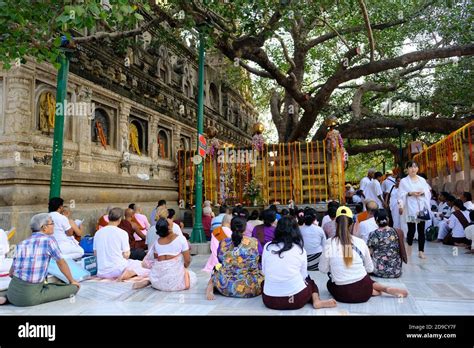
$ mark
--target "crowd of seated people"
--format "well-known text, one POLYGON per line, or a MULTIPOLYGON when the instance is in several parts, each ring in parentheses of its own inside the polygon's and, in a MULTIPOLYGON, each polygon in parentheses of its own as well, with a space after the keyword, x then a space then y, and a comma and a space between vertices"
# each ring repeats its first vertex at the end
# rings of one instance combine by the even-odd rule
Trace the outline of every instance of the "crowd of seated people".
MULTIPOLYGON (((439 229, 437 241, 468 248, 473 254, 474 214, 471 194, 465 191, 458 199, 446 192, 423 191, 427 182, 417 178, 416 169, 410 168, 412 174, 402 179, 396 175, 388 177, 394 185, 381 184, 383 204, 368 199, 356 204, 356 216, 349 207, 330 201, 320 225, 316 210, 310 207, 299 209, 293 205, 281 210, 272 205, 260 212, 256 210, 250 212, 239 205, 235 207, 220 206, 218 214, 214 215, 210 202, 206 202, 203 213, 207 220, 205 226, 206 237, 210 242, 210 256, 203 270, 210 274, 205 295, 208 300, 214 300, 217 294, 230 297, 247 298, 262 295, 263 305, 273 309, 299 309, 309 302, 316 308, 335 307, 337 302, 360 303, 383 293, 399 297, 408 296, 407 290, 381 284, 371 278, 397 278, 402 276, 402 264, 410 261, 411 247, 417 231, 419 248, 424 242, 424 229, 428 225, 439 229), (328 274, 327 288, 333 299, 320 299, 318 286, 308 273, 317 271, 328 274), (421 197, 429 209, 429 222, 413 215, 415 197, 421 197)), ((195 273, 189 269, 191 262, 189 236, 184 233, 182 223, 176 220, 176 212, 162 200, 152 212, 150 220, 144 215, 140 206, 132 203, 127 208, 111 207, 99 219, 93 239, 93 252, 97 259, 97 277, 122 281, 138 276, 134 289, 150 286, 160 291, 182 291, 195 287, 198 281, 195 273)), ((78 242, 84 234, 80 221, 72 219, 72 211, 65 206, 62 198, 52 198, 49 203, 49 213, 35 215, 31 221, 32 236, 19 244, 10 272, 12 282, 7 292, 0 295, 0 304, 9 303, 20 306, 28 306, 66 298, 78 292, 80 285, 73 277, 65 260, 83 258, 84 251, 78 242), (69 286, 58 287, 44 282, 50 260, 55 260, 60 270, 69 281, 69 286), (32 249, 31 243, 38 243, 42 248, 32 249), (27 262, 35 262, 34 268, 27 262)), ((424 249, 419 249, 419 256, 424 259, 424 249)), ((368 177, 366 181, 376 180, 368 177)))

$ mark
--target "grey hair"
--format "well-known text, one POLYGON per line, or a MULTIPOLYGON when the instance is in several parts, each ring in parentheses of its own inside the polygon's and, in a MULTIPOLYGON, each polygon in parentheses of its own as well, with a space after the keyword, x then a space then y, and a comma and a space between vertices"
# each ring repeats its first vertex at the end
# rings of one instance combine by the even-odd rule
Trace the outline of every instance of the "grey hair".
POLYGON ((230 224, 232 220, 233 216, 232 214, 225 214, 222 221, 222 224, 230 224))
POLYGON ((121 220, 119 219, 123 218, 124 213, 123 209, 119 207, 116 207, 111 209, 108 215, 109 221, 113 222, 116 221, 121 220))
POLYGON ((39 213, 41 214, 37 214, 32 217, 30 223, 30 227, 32 232, 40 232, 42 227, 48 224, 48 220, 52 218, 51 217, 49 213, 39 213))

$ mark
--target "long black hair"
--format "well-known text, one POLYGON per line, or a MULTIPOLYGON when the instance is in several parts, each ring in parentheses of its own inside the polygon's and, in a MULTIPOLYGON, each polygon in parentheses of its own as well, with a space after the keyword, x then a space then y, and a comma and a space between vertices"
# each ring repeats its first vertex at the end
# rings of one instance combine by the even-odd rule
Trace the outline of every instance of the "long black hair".
POLYGON ((272 244, 277 244, 283 243, 283 247, 278 251, 272 251, 272 253, 278 254, 280 258, 282 253, 291 249, 294 244, 298 245, 303 253, 303 248, 304 244, 302 236, 296 218, 286 216, 281 218, 278 222, 275 232, 273 240, 267 245, 267 249, 272 244))
POLYGON ((247 221, 246 218, 240 216, 236 216, 232 218, 230 227, 232 232, 232 236, 231 236, 234 247, 238 247, 240 244, 242 240, 244 231, 246 230, 247 221))

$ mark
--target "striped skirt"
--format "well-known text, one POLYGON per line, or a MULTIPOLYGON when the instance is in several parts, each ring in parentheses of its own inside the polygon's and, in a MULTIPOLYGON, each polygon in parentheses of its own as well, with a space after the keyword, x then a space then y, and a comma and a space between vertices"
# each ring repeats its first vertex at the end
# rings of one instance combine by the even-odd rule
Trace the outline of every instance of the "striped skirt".
POLYGON ((315 254, 309 255, 307 257, 307 270, 310 271, 317 271, 320 269, 318 268, 319 264, 320 257, 322 253, 323 252, 320 252, 315 254))

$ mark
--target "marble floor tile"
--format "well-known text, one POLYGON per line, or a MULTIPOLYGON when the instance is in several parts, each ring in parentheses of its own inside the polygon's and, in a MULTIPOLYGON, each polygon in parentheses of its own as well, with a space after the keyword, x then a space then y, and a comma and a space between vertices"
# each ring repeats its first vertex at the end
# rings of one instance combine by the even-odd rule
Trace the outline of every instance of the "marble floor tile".
MULTIPOLYGON (((415 243, 413 256, 408 264, 403 264, 403 275, 397 279, 372 278, 378 282, 407 289, 410 293, 407 298, 399 299, 384 295, 371 298, 368 302, 360 304, 351 304, 339 303, 336 308, 315 310, 309 303, 301 309, 292 311, 275 311, 265 307, 260 296, 255 298, 247 299, 230 298, 218 295, 214 301, 206 301, 205 291, 209 277, 208 273, 201 271, 208 259, 208 255, 194 256, 191 268, 197 274, 198 283, 194 288, 179 292, 162 292, 149 287, 138 290, 132 290, 132 283, 86 281, 81 283, 81 289, 72 302, 68 299, 31 307, 15 307, 11 305, 0 306, 0 315, 195 315, 199 316, 210 315, 238 316, 243 315, 331 315, 335 316, 354 315, 474 315, 474 255, 465 255, 463 250, 434 243, 427 243, 425 248, 427 260, 417 258, 415 243)), ((326 287, 328 276, 320 272, 310 272, 320 291, 320 298, 325 299, 332 298, 326 287)))

